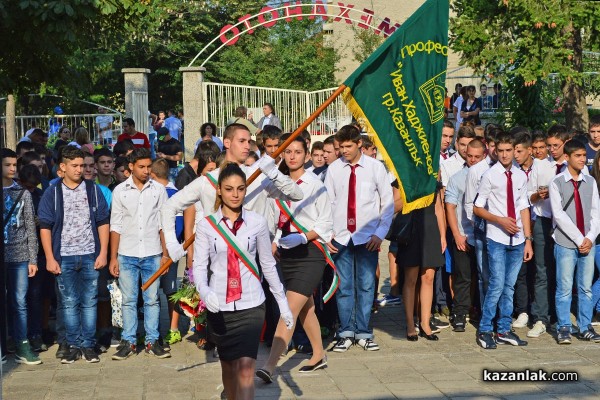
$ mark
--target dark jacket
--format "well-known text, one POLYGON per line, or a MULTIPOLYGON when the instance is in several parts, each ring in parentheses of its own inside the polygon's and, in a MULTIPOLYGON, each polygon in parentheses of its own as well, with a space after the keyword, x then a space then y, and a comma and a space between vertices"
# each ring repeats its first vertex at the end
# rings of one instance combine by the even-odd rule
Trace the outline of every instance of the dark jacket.
MULTIPOLYGON (((40 229, 50 229, 52 234, 52 249, 55 260, 60 264, 61 260, 61 236, 63 227, 64 211, 62 188, 62 179, 55 184, 49 187, 44 193, 40 202, 38 213, 40 224, 40 229)), ((98 227, 109 223, 110 212, 106 201, 101 191, 93 181, 85 180, 86 189, 89 207, 91 223, 95 246, 95 257, 98 257, 100 250, 100 243, 98 231, 98 227)))

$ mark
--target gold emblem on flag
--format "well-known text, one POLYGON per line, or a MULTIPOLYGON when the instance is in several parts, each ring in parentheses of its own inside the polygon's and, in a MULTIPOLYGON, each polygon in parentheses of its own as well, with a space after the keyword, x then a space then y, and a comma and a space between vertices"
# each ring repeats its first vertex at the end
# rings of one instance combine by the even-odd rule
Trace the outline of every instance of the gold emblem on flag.
POLYGON ((418 88, 420 92, 430 117, 430 120, 432 124, 436 123, 444 118, 444 104, 445 96, 444 77, 446 72, 445 70, 427 81, 418 88))

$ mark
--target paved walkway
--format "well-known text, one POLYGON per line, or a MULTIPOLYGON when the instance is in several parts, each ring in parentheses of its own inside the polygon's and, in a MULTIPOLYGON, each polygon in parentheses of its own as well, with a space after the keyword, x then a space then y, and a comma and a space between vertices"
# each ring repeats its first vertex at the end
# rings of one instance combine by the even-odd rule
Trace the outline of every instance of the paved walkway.
MULTIPOLYGON (((309 357, 292 352, 281 361, 275 384, 267 385, 257 381, 255 397, 275 399, 394 399, 487 398, 510 399, 600 399, 600 345, 575 340, 571 346, 558 346, 550 335, 529 341, 529 346, 518 348, 510 346, 486 351, 475 345, 475 329, 470 325, 465 333, 455 333, 446 328, 440 335, 440 342, 431 342, 421 339, 417 342, 409 342, 404 338, 405 326, 402 307, 397 306, 382 308, 372 319, 377 341, 382 349, 377 352, 366 352, 355 346, 345 353, 328 353, 328 368, 311 374, 299 374, 298 367, 309 357), (495 370, 516 370, 577 371, 578 382, 524 382, 496 383, 482 382, 484 368, 495 370)), ((111 361, 110 355, 102 355, 100 364, 89 364, 79 361, 71 365, 63 365, 54 357, 56 345, 40 356, 44 363, 39 366, 26 366, 15 364, 11 357, 4 367, 2 383, 2 399, 11 400, 25 399, 29 400, 88 399, 161 400, 218 399, 222 390, 219 363, 211 355, 197 349, 194 343, 185 339, 172 347, 172 359, 159 360, 141 353, 124 361, 111 361)), ((266 358, 268 349, 261 345, 258 366, 266 358)), ((382 271, 383 292, 387 292, 387 266, 382 271)), ((519 329, 518 333, 524 338, 527 329, 519 329)), ((381 252, 381 265, 388 265, 381 252)))

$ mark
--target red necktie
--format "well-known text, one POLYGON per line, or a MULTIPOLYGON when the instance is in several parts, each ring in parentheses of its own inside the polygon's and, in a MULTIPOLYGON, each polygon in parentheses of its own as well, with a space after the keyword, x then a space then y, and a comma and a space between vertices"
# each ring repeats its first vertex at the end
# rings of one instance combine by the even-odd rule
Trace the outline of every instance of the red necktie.
POLYGON ((563 164, 562 163, 560 164, 556 164, 556 170, 555 174, 557 175, 561 173, 562 168, 563 164))
POLYGON ((443 152, 440 152, 441 157, 445 160, 445 158, 446 160, 448 156, 447 153, 443 152))
POLYGON ((585 234, 585 230, 583 210, 581 199, 579 191, 579 183, 571 179, 574 187, 574 197, 576 216, 576 223, 577 227, 584 236, 585 234))
POLYGON ((515 205, 514 200, 513 187, 512 176, 511 178, 512 172, 510 171, 506 171, 505 173, 507 177, 507 215, 508 217, 516 219, 515 205))
POLYGON ((355 170, 358 164, 354 165, 350 165, 351 171, 349 181, 348 201, 347 218, 347 229, 352 233, 354 233, 356 229, 356 175, 355 170))
MULTIPOLYGON (((290 232, 291 230, 291 221, 284 213, 280 212, 279 219, 277 227, 283 232, 290 232)), ((304 182, 300 179, 296 182, 297 186, 304 182)), ((291 205, 291 201, 285 201, 286 205, 287 203, 288 209, 291 205)))
MULTIPOLYGON (((239 262, 237 255, 233 249, 228 245, 227 256, 227 281, 226 304, 240 299, 242 291, 241 284, 241 278, 239 262)), ((223 218, 226 225, 235 236, 238 230, 244 221, 240 218, 233 223, 233 228, 229 228, 225 218, 223 218)))

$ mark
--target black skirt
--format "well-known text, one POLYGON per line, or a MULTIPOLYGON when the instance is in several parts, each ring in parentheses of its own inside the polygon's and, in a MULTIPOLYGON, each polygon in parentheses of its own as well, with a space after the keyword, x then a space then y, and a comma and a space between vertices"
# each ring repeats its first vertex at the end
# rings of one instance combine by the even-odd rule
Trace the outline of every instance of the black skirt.
POLYGON ((208 312, 207 317, 207 327, 212 342, 217 346, 220 360, 231 361, 244 357, 257 358, 261 332, 265 315, 265 307, 264 303, 259 306, 247 309, 234 311, 221 311, 217 313, 208 312))
POLYGON ((280 257, 280 264, 286 290, 289 290, 303 295, 307 297, 311 296, 321 281, 326 264, 325 256, 323 254, 314 243, 311 242, 305 245, 300 245, 290 249, 279 249, 280 257))
POLYGON ((445 259, 444 255, 441 251, 441 239, 435 213, 435 201, 430 206, 412 211, 410 240, 398 243, 398 250, 396 256, 396 263, 401 268, 409 267, 436 268, 443 266, 445 263, 445 259))

